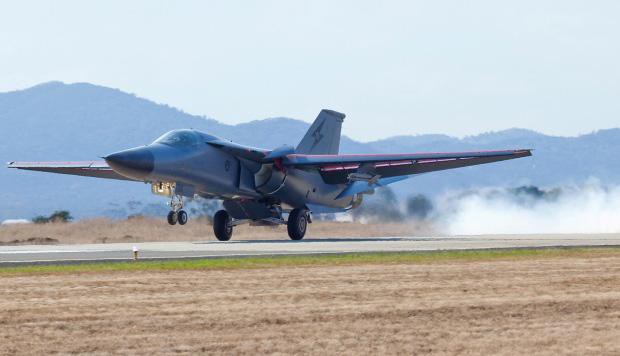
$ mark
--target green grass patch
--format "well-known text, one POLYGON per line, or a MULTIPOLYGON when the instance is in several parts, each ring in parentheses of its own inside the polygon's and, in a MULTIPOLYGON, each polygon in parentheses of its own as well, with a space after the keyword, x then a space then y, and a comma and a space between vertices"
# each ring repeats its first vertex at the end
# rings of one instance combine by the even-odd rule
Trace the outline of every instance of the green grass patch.
POLYGON ((219 269, 247 269, 304 266, 378 264, 418 264, 464 262, 492 261, 497 260, 517 260, 542 258, 583 257, 587 258, 620 256, 620 248, 610 247, 592 248, 552 248, 530 249, 474 250, 461 250, 417 252, 371 253, 326 254, 316 255, 276 256, 252 257, 227 257, 211 259, 169 260, 152 261, 144 260, 121 262, 102 262, 56 265, 31 265, 6 267, 0 268, 0 275, 27 274, 71 273, 130 271, 206 270, 219 269))

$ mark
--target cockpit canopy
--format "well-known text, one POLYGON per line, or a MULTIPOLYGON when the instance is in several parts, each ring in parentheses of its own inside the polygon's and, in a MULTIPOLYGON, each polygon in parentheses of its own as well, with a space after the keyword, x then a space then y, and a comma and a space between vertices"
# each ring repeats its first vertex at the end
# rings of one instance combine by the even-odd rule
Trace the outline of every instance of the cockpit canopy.
POLYGON ((174 147, 190 147, 200 145, 201 137, 196 131, 187 129, 183 129, 179 130, 174 130, 166 133, 153 142, 163 144, 174 147))

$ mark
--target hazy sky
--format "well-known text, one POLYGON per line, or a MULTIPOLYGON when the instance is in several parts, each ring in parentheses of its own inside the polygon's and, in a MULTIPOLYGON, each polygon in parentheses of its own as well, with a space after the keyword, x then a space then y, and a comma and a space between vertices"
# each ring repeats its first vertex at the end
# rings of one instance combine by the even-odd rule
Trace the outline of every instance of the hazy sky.
POLYGON ((402 134, 443 133, 460 136, 513 127, 531 128, 549 134, 572 135, 620 125, 620 1, 306 1, 6 1, 0 7, 0 92, 21 89, 46 81, 88 82, 121 89, 196 114, 209 116, 228 124, 275 116, 285 116, 312 121, 321 108, 331 108, 348 114, 342 132, 356 139, 367 140, 402 134))

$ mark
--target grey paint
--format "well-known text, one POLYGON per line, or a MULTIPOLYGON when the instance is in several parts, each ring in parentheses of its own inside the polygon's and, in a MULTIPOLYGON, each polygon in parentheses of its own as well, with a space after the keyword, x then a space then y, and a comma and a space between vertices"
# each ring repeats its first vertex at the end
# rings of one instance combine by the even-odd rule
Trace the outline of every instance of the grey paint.
MULTIPOLYGON (((116 174, 135 181, 176 183, 178 195, 189 196, 196 194, 205 197, 225 200, 224 205, 234 217, 257 220, 270 216, 278 218, 283 208, 304 208, 321 207, 341 210, 358 206, 362 199, 362 192, 342 193, 362 178, 373 184, 388 184, 398 179, 385 180, 380 177, 395 177, 529 156, 530 150, 493 151, 487 152, 377 155, 338 155, 341 126, 345 115, 331 110, 322 110, 297 147, 284 146, 272 151, 242 145, 194 130, 183 129, 170 131, 148 145, 117 152, 105 157, 106 161, 116 174)), ((21 164, 13 164, 9 167, 72 174, 76 171, 81 174, 109 178, 112 172, 103 165, 21 164)))

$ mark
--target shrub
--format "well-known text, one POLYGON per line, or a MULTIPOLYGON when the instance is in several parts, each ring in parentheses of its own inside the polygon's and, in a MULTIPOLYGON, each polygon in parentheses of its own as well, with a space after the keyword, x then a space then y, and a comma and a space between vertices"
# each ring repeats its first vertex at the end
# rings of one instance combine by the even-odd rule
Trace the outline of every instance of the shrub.
POLYGON ((38 224, 48 223, 49 222, 49 218, 44 216, 39 215, 39 216, 34 217, 32 220, 33 223, 38 224))
POLYGON ((74 218, 70 215, 70 211, 60 210, 53 213, 48 217, 42 216, 37 216, 31 220, 36 224, 39 224, 52 222, 54 223, 58 222, 65 223, 70 221, 74 218))

